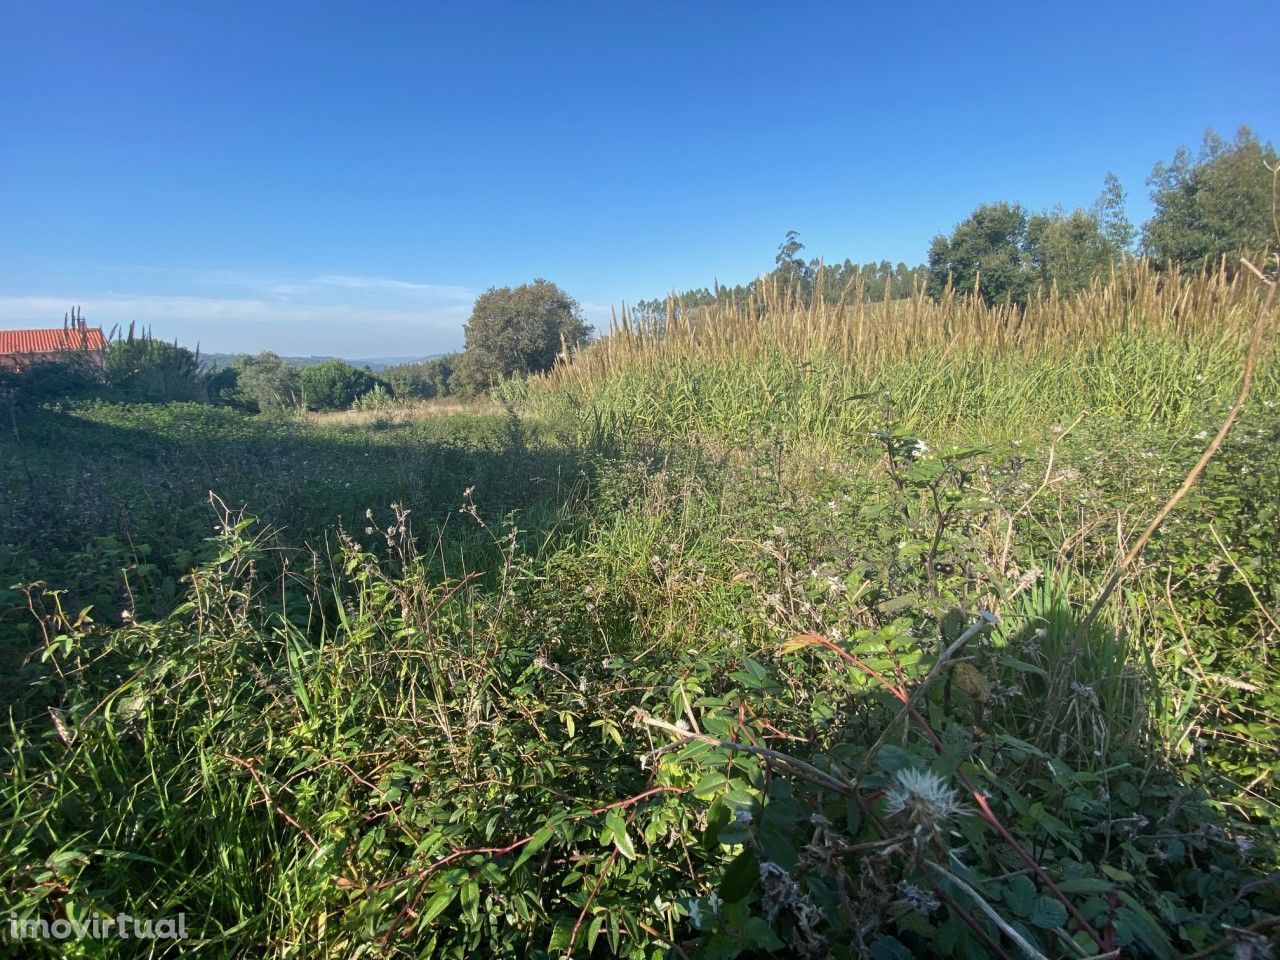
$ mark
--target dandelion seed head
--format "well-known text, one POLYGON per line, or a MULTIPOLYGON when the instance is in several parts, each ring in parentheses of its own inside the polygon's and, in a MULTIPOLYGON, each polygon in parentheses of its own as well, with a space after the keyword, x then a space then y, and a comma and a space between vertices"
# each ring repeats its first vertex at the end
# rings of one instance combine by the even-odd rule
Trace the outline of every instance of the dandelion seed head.
POLYGON ((906 813, 914 823, 935 828, 942 823, 953 819, 965 811, 956 791, 947 785, 943 778, 929 770, 905 769, 897 772, 885 795, 885 811, 890 817, 906 813))

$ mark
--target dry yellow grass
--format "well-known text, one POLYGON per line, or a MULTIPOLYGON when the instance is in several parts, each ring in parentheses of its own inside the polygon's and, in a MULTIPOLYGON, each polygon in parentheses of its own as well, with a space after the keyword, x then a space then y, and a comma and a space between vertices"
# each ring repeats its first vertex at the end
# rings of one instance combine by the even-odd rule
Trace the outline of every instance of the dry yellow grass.
MULTIPOLYGON (((799 304, 775 283, 763 279, 747 304, 722 303, 687 309, 672 301, 664 319, 637 318, 624 310, 603 336, 531 383, 525 393, 531 409, 589 410, 603 422, 622 423, 664 434, 740 435, 774 428, 838 446, 879 423, 879 409, 856 400, 874 395, 892 403, 897 424, 938 437, 961 425, 968 436, 997 437, 1086 416, 1186 427, 1213 413, 1233 396, 1263 285, 1242 270, 1179 275, 1136 260, 1073 297, 1050 290, 1024 306, 991 305, 951 289, 936 301, 919 288, 910 299, 873 302, 855 287, 838 303, 799 304)), ((1275 316, 1268 319, 1259 360, 1259 393, 1269 400, 1280 393, 1280 371, 1274 361, 1275 316)))
POLYGON ((446 399, 404 403, 377 410, 353 410, 321 412, 307 412, 303 417, 307 423, 320 426, 365 426, 375 423, 403 423, 432 418, 460 415, 476 415, 497 413, 503 408, 488 399, 464 400, 446 399))
POLYGON ((589 380, 603 373, 678 360, 721 360, 747 353, 778 353, 802 359, 819 353, 867 375, 886 362, 902 361, 917 353, 963 353, 974 347, 993 352, 1074 350, 1118 336, 1147 333, 1186 341, 1245 336, 1259 297, 1260 285, 1242 271, 1182 275, 1157 271, 1147 261, 1136 261, 1074 296, 1062 296, 1054 289, 1033 299, 1026 307, 989 305, 953 289, 935 301, 920 287, 910 299, 884 302, 867 300, 863 288, 851 288, 839 304, 800 305, 771 280, 761 279, 748 305, 725 304, 688 309, 671 300, 665 319, 655 322, 639 320, 623 309, 606 334, 547 375, 552 383, 589 380))

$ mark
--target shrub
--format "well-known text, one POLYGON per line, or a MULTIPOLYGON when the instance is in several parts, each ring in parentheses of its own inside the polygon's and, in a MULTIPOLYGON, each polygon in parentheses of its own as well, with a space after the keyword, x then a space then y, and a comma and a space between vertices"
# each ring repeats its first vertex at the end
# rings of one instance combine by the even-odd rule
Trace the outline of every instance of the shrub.
POLYGON ((352 405, 352 409, 367 411, 385 410, 393 406, 395 402, 395 397, 381 382, 375 382, 373 389, 357 398, 352 405))
POLYGON ((329 359, 317 364, 304 366, 298 370, 298 379, 304 402, 309 409, 320 410, 340 410, 350 408, 356 399, 371 391, 378 382, 373 375, 338 359, 329 359))
POLYGON ((237 374, 237 389, 240 399, 240 405, 263 412, 279 411, 296 407, 301 401, 301 390, 298 371, 292 368, 275 353, 264 351, 256 356, 242 355, 235 357, 234 364, 237 374))
POLYGON ((401 400, 416 399, 428 399, 435 395, 433 387, 428 381, 424 364, 418 363, 408 363, 389 367, 382 371, 382 377, 390 387, 396 398, 401 400))
POLYGON ((52 401, 92 395, 102 389, 104 376, 102 368, 87 354, 69 353, 65 356, 15 368, 0 368, 0 393, 7 396, 19 407, 35 406, 52 401))
POLYGON ((127 335, 113 340, 107 349, 106 364, 107 382, 114 392, 131 400, 154 402, 175 401, 202 401, 208 398, 207 384, 201 370, 197 354, 177 344, 154 339, 148 331, 136 337, 131 327, 127 335))

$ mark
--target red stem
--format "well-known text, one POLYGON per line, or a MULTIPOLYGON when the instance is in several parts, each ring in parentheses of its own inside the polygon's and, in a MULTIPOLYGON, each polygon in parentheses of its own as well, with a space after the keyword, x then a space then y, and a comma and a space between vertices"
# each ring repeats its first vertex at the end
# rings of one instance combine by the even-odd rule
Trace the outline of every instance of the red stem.
MULTIPOLYGON (((979 808, 981 816, 1014 851, 1027 867, 1031 869, 1053 896, 1060 902, 1083 931, 1091 937, 1102 952, 1108 949, 1105 939, 1094 929, 1038 863, 1022 846, 990 808, 985 797, 972 781, 958 768, 954 774, 973 797, 979 808)), ((908 706, 909 713, 940 753, 945 752, 945 745, 916 708, 909 704, 909 698, 905 691, 893 684, 877 671, 827 638, 810 633, 805 639, 830 649, 878 682, 895 697, 908 706)))

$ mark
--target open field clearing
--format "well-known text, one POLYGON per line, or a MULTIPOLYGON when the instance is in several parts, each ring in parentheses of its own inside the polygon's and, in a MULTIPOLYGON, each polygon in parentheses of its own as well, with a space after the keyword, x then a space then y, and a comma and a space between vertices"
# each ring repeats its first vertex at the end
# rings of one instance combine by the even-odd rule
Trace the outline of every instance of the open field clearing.
MULTIPOLYGON (((965 957, 1225 956, 1276 925, 1280 772, 1280 395, 1273 318, 1264 318, 1251 396, 1203 474, 1129 565, 1119 565, 1210 443, 1236 397, 1261 295, 1248 278, 1171 278, 1135 269, 1074 299, 1037 300, 1023 315, 958 298, 806 309, 762 299, 745 311, 674 314, 663 330, 626 323, 543 378, 501 387, 493 406, 272 418, 189 404, 44 406, 2 439, 0 558, 8 710, 0 791, 0 888, 17 916, 186 915, 190 942, 216 955, 965 957), (1086 618, 1117 569, 1119 588, 1086 618)), ((133 955, 127 942, 106 940, 86 955, 133 955)))
POLYGON ((1259 960, 1280 959, 1280 33, 1280 5, 1121 4, 559 3, 57 3, 0 4, 0 872, 0 957, 93 960, 1259 960))
POLYGON ((502 406, 481 399, 465 401, 443 399, 437 400, 393 404, 384 409, 362 410, 357 409, 338 411, 310 411, 305 414, 305 421, 316 426, 384 426, 388 424, 399 424, 435 417, 444 417, 461 414, 466 415, 497 414, 502 412, 502 406))

